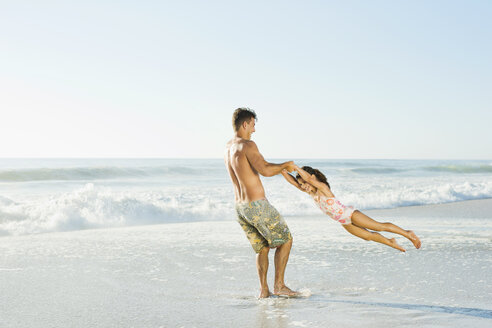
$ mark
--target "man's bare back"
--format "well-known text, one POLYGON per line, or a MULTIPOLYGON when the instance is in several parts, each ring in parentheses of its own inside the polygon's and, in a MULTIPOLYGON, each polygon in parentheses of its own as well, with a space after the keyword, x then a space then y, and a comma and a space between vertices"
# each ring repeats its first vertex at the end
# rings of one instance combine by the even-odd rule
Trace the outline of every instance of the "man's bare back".
POLYGON ((265 192, 257 170, 251 165, 248 158, 255 157, 254 151, 257 147, 253 141, 235 137, 227 143, 225 155, 225 163, 229 174, 234 186, 235 198, 236 202, 250 202, 265 198, 265 192))

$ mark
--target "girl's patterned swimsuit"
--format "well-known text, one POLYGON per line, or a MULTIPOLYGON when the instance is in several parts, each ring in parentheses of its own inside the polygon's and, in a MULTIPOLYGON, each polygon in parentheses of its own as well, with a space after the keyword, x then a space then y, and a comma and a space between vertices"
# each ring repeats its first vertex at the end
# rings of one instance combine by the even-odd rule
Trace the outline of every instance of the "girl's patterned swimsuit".
POLYGON ((320 196, 318 197, 314 197, 315 201, 322 211, 336 221, 344 225, 351 224, 351 217, 354 211, 354 207, 343 205, 340 201, 333 197, 320 196))

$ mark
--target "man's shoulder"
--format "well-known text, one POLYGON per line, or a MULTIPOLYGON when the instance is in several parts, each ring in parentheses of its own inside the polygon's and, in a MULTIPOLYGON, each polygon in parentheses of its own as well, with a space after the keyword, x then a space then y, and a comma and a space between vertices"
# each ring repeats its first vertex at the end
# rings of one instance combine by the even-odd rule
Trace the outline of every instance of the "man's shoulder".
POLYGON ((256 143, 252 140, 247 140, 243 139, 242 141, 245 146, 248 147, 256 147, 256 143))
POLYGON ((241 139, 232 139, 227 142, 226 147, 229 148, 232 146, 239 146, 248 148, 252 147, 256 147, 256 143, 255 142, 251 140, 241 139))
POLYGON ((243 140, 240 147, 242 152, 247 153, 245 154, 250 154, 258 152, 258 148, 255 142, 251 140, 243 140))

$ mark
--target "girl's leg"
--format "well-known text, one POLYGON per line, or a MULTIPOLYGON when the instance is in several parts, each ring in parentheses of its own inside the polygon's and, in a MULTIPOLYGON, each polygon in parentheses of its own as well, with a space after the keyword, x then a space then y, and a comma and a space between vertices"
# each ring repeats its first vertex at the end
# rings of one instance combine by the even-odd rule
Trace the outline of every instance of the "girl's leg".
POLYGON ((417 249, 421 247, 421 242, 414 232, 410 230, 405 230, 394 224, 389 222, 382 223, 374 220, 363 213, 357 210, 353 212, 351 219, 352 224, 362 228, 365 228, 376 231, 385 231, 394 233, 399 234, 405 237, 411 241, 417 249))
POLYGON ((381 243, 397 249, 405 253, 405 249, 400 246, 396 241, 395 238, 389 239, 385 237, 378 233, 369 231, 363 228, 356 226, 352 224, 348 224, 346 225, 342 225, 348 232, 356 236, 365 240, 369 240, 381 243))

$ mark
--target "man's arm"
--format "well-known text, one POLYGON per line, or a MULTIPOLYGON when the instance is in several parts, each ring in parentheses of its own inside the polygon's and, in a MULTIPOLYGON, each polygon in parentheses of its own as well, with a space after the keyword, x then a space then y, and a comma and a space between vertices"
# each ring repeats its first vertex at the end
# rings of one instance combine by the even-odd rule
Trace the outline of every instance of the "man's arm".
POLYGON ((290 161, 279 164, 270 163, 266 161, 259 151, 256 145, 253 141, 247 143, 246 156, 248 160, 252 167, 262 175, 266 177, 270 177, 281 173, 284 168, 291 173, 294 169, 294 165, 293 161, 290 161))

